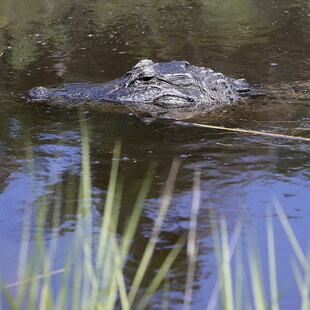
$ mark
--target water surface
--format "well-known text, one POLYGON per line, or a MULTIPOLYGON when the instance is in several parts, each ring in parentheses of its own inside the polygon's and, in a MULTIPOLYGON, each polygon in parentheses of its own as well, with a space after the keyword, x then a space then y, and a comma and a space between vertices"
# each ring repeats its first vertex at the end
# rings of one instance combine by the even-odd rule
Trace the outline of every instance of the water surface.
MULTIPOLYGON (((21 241, 21 229, 26 208, 33 205, 36 199, 52 192, 56 185, 71 182, 75 187, 81 172, 81 136, 79 111, 26 104, 23 100, 13 95, 39 85, 53 85, 64 82, 101 82, 120 77, 141 59, 151 59, 155 62, 175 60, 187 60, 193 65, 209 67, 232 77, 245 77, 249 83, 267 83, 302 81, 309 80, 309 13, 307 1, 255 1, 233 0, 223 2, 194 0, 190 1, 81 1, 3 0, 0 5, 0 241, 3 250, 0 259, 0 273, 7 283, 16 281, 16 269, 21 241), (30 140, 32 145, 36 177, 34 190, 26 154, 26 146, 30 140)), ((215 282, 216 275, 210 235, 210 208, 219 216, 227 217, 230 231, 241 214, 246 214, 246 225, 257 227, 262 254, 266 256, 265 221, 266 212, 274 196, 280 201, 304 249, 308 250, 310 155, 308 142, 181 126, 170 120, 160 120, 147 123, 132 113, 114 113, 95 109, 83 111, 90 133, 90 155, 92 174, 94 222, 99 222, 102 216, 115 140, 119 139, 122 143, 119 177, 125 182, 120 216, 125 220, 131 211, 147 169, 154 161, 158 162, 156 173, 149 197, 145 204, 139 234, 134 241, 137 252, 132 264, 138 264, 140 251, 150 233, 150 228, 156 218, 160 196, 173 160, 182 159, 171 204, 163 229, 161 243, 156 252, 159 262, 180 235, 187 233, 193 192, 193 176, 198 167, 201 172, 201 196, 198 227, 200 252, 196 271, 193 309, 205 309, 215 282)), ((298 104, 292 100, 242 108, 210 120, 206 114, 198 120, 205 123, 309 137, 310 119, 310 101, 298 104)), ((278 274, 280 286, 285 292, 280 309, 299 308, 300 300, 297 288, 286 290, 294 275, 287 271, 292 251, 275 216, 278 274)), ((171 292, 169 309, 180 309, 185 284, 184 259, 171 272, 171 292)), ((74 230, 73 211, 63 210, 62 235, 69 236, 74 230)), ((150 309, 160 309, 160 295, 154 297, 150 309)), ((51 227, 46 226, 45 237, 50 238, 51 227)))

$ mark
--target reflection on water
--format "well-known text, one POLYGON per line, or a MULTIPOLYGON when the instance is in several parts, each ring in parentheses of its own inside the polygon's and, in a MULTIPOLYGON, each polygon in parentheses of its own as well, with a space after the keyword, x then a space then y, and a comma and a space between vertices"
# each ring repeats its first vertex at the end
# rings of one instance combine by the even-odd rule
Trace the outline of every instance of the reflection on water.
POLYGON ((109 3, 82 1, 66 1, 66 5, 61 1, 9 1, 3 0, 2 8, 0 41, 3 65, 9 66, 5 80, 16 80, 9 86, 22 88, 39 84, 52 84, 62 79, 69 81, 100 81, 117 77, 129 69, 140 59, 147 58, 157 61, 187 59, 191 64, 209 66, 218 71, 237 76, 245 76, 252 82, 275 82, 283 79, 288 72, 291 80, 302 79, 309 74, 303 67, 309 63, 307 48, 307 1, 273 3, 269 1, 229 1, 221 5, 216 1, 190 1, 163 1, 155 2, 127 1, 125 6, 123 3, 109 3), (21 79, 19 86, 16 82, 17 78, 21 79), (276 68, 269 64, 277 64, 276 68))
MULTIPOLYGON (((7 250, 0 257, 0 272, 7 282, 15 282, 17 257, 19 251, 24 210, 38 197, 51 193, 56 185, 75 186, 76 191, 70 199, 74 202, 78 195, 77 181, 81 172, 80 123, 78 111, 29 105, 9 93, 27 90, 38 85, 51 85, 62 82, 95 82, 106 81, 121 76, 139 60, 145 58, 162 61, 187 59, 191 64, 207 66, 234 77, 244 77, 251 82, 275 83, 285 81, 304 80, 309 78, 307 46, 309 33, 306 1, 276 3, 262 0, 249 2, 233 0, 221 3, 217 1, 128 1, 124 2, 80 1, 4 1, 0 5, 0 158, 0 244, 7 250), (26 140, 31 139, 36 174, 35 191, 26 156, 26 140)), ((119 175, 124 182, 124 192, 121 207, 121 221, 125 222, 132 209, 146 171, 151 162, 157 161, 158 165, 152 188, 145 206, 138 237, 133 241, 138 254, 131 259, 133 268, 139 261, 139 250, 144 244, 157 213, 158 201, 173 158, 182 158, 171 207, 163 228, 161 243, 156 253, 159 261, 180 235, 187 231, 192 197, 193 173, 198 166, 202 174, 202 194, 198 228, 200 238, 200 253, 196 278, 195 309, 204 308, 214 283, 214 262, 211 257, 209 208, 215 208, 218 215, 226 215, 231 228, 246 206, 249 222, 261 226, 273 195, 277 196, 290 217, 298 236, 302 239, 308 226, 309 172, 309 145, 303 142, 180 126, 170 121, 157 121, 147 124, 134 115, 91 110, 84 112, 91 135, 90 141, 94 215, 101 217, 110 170, 113 147, 116 139, 123 141, 119 175)), ((305 136, 309 136, 310 118, 309 101, 297 104, 275 100, 271 103, 267 102, 241 106, 229 113, 210 118, 204 115, 198 120, 221 125, 305 136)), ((171 274, 171 282, 175 284, 175 292, 171 297, 177 310, 183 291, 184 280, 180 274, 185 261, 181 262, 171 274)), ((74 210, 63 209, 61 229, 64 235, 69 235, 74 228, 74 210)), ((283 306, 289 308, 298 298, 298 292, 292 291, 283 306)), ((289 281, 291 274, 280 273, 281 284, 289 281)), ((288 262, 285 257, 279 257, 278 264, 282 269, 288 262)), ((51 223, 46 223, 46 239, 50 237, 51 223)), ((290 251, 286 245, 279 243, 279 252, 290 251)), ((155 297, 153 309, 159 308, 155 297)))

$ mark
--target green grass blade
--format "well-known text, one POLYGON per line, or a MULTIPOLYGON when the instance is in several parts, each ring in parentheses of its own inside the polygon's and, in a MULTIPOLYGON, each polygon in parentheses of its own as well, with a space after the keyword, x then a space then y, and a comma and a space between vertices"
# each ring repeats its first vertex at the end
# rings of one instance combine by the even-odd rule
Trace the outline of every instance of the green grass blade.
MULTIPOLYGON (((218 302, 219 295, 222 294, 222 300, 226 298, 224 294, 222 280, 223 282, 223 276, 224 260, 223 251, 220 251, 219 247, 222 243, 219 232, 219 229, 216 220, 216 215, 213 209, 210 209, 209 214, 211 226, 211 230, 214 247, 215 247, 214 251, 216 259, 217 269, 219 275, 212 292, 209 302, 207 306, 207 310, 211 310, 215 309, 218 302)), ((229 246, 229 248, 225 250, 229 255, 229 260, 231 260, 238 243, 240 236, 242 227, 242 223, 241 219, 237 220, 237 221, 233 231, 229 246)), ((225 299, 224 302, 225 304, 225 299)))
POLYGON ((169 207, 172 195, 177 174, 180 164, 180 160, 174 160, 171 167, 166 185, 163 192, 162 201, 159 212, 154 225, 150 239, 147 245, 143 255, 139 266, 133 281, 129 294, 129 299, 130 305, 132 305, 142 281, 153 254, 156 243, 158 239, 161 227, 164 220, 169 207))
POLYGON ((186 283, 184 301, 183 306, 183 310, 189 310, 191 306, 194 278, 197 259, 198 253, 198 243, 196 238, 197 228, 198 214, 200 205, 201 191, 201 171, 197 169, 194 174, 193 187, 193 197, 191 213, 189 228, 187 248, 188 264, 188 268, 186 276, 186 283))
POLYGON ((278 300, 279 300, 277 284, 277 277, 276 262, 275 243, 275 239, 272 221, 271 213, 270 209, 267 215, 267 234, 268 254, 269 274, 269 278, 271 293, 271 310, 279 310, 278 300))
POLYGON ((213 243, 214 248, 213 248, 215 256, 218 275, 218 278, 213 289, 210 299, 207 306, 207 310, 214 310, 216 307, 218 299, 220 292, 220 276, 222 265, 222 260, 221 251, 219 250, 220 240, 219 231, 217 223, 216 215, 215 210, 211 208, 209 211, 209 216, 211 228, 211 231, 213 243))
POLYGON ((160 285, 163 281, 169 272, 173 263, 174 263, 179 254, 184 246, 186 241, 185 237, 181 237, 176 243, 176 244, 173 248, 169 253, 160 267, 154 278, 148 286, 143 296, 136 307, 137 310, 140 310, 145 309, 150 299, 155 293, 158 289, 160 285))
MULTIPOLYGON (((72 252, 75 254, 75 260, 73 268, 74 279, 74 283, 72 295, 72 305, 71 310, 79 309, 81 305, 81 301, 82 283, 82 257, 81 259, 82 254, 80 246, 82 245, 79 243, 83 241, 81 239, 77 239, 74 241, 75 245, 76 251, 72 252)), ((77 230, 78 230, 82 229, 78 225, 77 230)))
POLYGON ((222 218, 220 224, 222 240, 222 260, 223 264, 222 269, 222 273, 221 271, 222 277, 221 286, 223 291, 222 294, 223 309, 229 309, 234 310, 234 300, 233 295, 232 276, 231 265, 230 261, 232 254, 229 246, 228 239, 228 235, 226 219, 222 218))
MULTIPOLYGON (((137 199, 128 223, 124 232, 121 245, 121 252, 118 248, 117 242, 115 237, 113 237, 113 234, 109 234, 109 243, 112 247, 113 251, 111 251, 112 256, 111 256, 114 266, 113 270, 112 279, 109 288, 109 292, 107 298, 107 302, 105 305, 105 309, 112 309, 116 299, 116 285, 117 283, 120 296, 121 303, 123 309, 129 309, 129 304, 128 297, 126 291, 124 276, 122 271, 123 265, 127 257, 130 246, 135 233, 136 233, 137 226, 140 219, 144 201, 147 197, 153 178, 155 171, 155 166, 153 163, 148 170, 145 178, 143 182, 137 199)), ((110 232, 116 234, 116 223, 114 219, 111 223, 110 232)), ((106 268, 107 270, 111 269, 110 265, 106 263, 106 268)), ((117 194, 115 199, 120 199, 121 195, 117 194)), ((116 201, 115 204, 115 208, 121 203, 116 201)), ((118 194, 122 192, 121 188, 118 192, 118 194)), ((119 218, 115 215, 115 219, 119 218)))
MULTIPOLYGON (((119 260, 123 260, 119 256, 120 254, 118 250, 117 238, 116 238, 120 207, 121 203, 123 188, 123 182, 118 181, 114 202, 113 211, 113 216, 111 221, 110 226, 109 232, 107 240, 105 256, 103 269, 102 276, 102 281, 109 281, 107 293, 105 298, 106 302, 104 302, 104 308, 113 310, 114 306, 117 296, 117 277, 119 270, 117 263, 119 260)), ((99 292, 97 290, 97 295, 99 292)))
POLYGON ((121 250, 121 255, 124 259, 127 257, 129 250, 131 244, 137 229, 138 223, 140 219, 143 208, 144 203, 147 198, 151 185, 153 181, 153 176, 154 178, 156 164, 154 162, 148 169, 140 190, 132 213, 129 221, 123 235, 121 250))
POLYGON ((293 260, 292 265, 295 278, 299 291, 301 298, 301 310, 308 310, 309 308, 309 278, 306 274, 305 276, 305 279, 303 279, 302 269, 301 271, 296 260, 293 260))
POLYGON ((255 247, 256 241, 253 242, 253 236, 252 239, 248 240, 248 244, 247 248, 248 252, 248 257, 251 279, 251 284, 252 292, 254 300, 255 309, 262 310, 268 309, 267 308, 264 292, 263 289, 263 285, 261 267, 259 259, 259 255, 258 251, 255 247))
POLYGON ((301 247, 287 218, 279 202, 279 201, 274 198, 273 201, 276 210, 279 218, 286 233, 289 240, 298 259, 302 266, 308 270, 310 269, 309 267, 309 263, 301 247))
MULTIPOLYGON (((114 262, 115 262, 114 266, 113 279, 115 279, 119 293, 122 307, 122 310, 129 310, 130 308, 128 297, 126 290, 125 277, 124 279, 123 268, 123 258, 120 251, 115 235, 111 237, 111 241, 112 251, 114 254, 114 262)), ((110 302, 109 304, 105 305, 107 307, 104 309, 109 309, 113 310, 116 298, 116 292, 113 291, 109 296, 110 297, 108 301, 110 302)))
POLYGON ((107 245, 108 232, 109 232, 112 215, 115 196, 117 183, 117 178, 119 163, 121 144, 119 140, 115 143, 112 162, 111 172, 108 187, 108 191, 101 229, 101 232, 99 237, 98 248, 96 263, 96 270, 103 266, 104 253, 106 249, 107 245))
POLYGON ((163 287, 163 293, 161 306, 161 310, 168 310, 169 308, 169 296, 170 286, 169 277, 166 276, 164 280, 163 287))
POLYGON ((90 133, 86 123, 81 113, 80 129, 81 127, 81 137, 82 159, 82 175, 80 179, 80 186, 81 192, 80 190, 81 199, 79 200, 80 204, 80 208, 82 207, 87 214, 91 214, 91 203, 92 199, 91 192, 91 178, 90 159, 90 154, 89 139, 90 133))
POLYGON ((2 296, 3 296, 5 300, 12 310, 19 310, 20 308, 20 306, 18 300, 15 299, 11 293, 8 287, 4 282, 0 276, 0 289, 1 303, 2 301, 2 296))
POLYGON ((242 310, 243 309, 242 304, 243 306, 243 293, 244 295, 243 287, 243 283, 244 267, 242 255, 242 251, 240 246, 239 244, 236 250, 236 262, 235 260, 236 266, 236 272, 235 291, 235 303, 236 307, 234 307, 238 310, 242 310))

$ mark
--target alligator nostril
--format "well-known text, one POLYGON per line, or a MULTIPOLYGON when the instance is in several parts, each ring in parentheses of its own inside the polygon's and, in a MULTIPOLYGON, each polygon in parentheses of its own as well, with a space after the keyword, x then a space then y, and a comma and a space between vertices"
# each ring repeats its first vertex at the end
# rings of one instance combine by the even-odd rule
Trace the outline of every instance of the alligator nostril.
POLYGON ((30 89, 28 94, 30 98, 35 99, 45 99, 50 97, 52 93, 53 92, 49 89, 45 87, 44 87, 41 86, 30 89))

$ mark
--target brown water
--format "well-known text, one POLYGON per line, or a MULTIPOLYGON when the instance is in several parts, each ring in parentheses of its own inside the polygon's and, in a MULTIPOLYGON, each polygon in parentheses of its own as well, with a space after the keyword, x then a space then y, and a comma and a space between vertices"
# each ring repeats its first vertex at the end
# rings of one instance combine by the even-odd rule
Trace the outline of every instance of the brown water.
MULTIPOLYGON (((33 205, 36 198, 47 194, 56 185, 80 175, 81 167, 79 111, 26 105, 24 101, 11 95, 39 85, 53 85, 63 82, 100 82, 120 77, 142 58, 155 61, 186 60, 195 65, 209 67, 233 77, 245 77, 249 83, 267 83, 301 81, 309 79, 309 9, 307 1, 269 1, 265 0, 189 1, 118 1, 2 0, 0 6, 0 241, 2 251, 0 258, 0 273, 7 283, 15 282, 17 258, 21 243, 21 229, 25 207, 33 205), (37 179, 35 193, 32 189, 25 152, 25 142, 30 137, 33 148, 37 179)), ((273 197, 277 197, 288 216, 304 250, 308 250, 309 236, 310 160, 309 143, 284 139, 180 126, 168 120, 154 121, 148 125, 135 115, 92 110, 84 112, 91 133, 90 144, 95 223, 101 219, 111 164, 112 152, 116 138, 122 140, 122 148, 119 174, 125 183, 121 211, 124 221, 130 212, 149 164, 157 160, 158 164, 151 192, 145 205, 139 233, 134 242, 137 253, 133 260, 134 267, 139 261, 139 250, 145 243, 157 213, 160 194, 173 159, 180 158, 181 164, 171 205, 163 228, 162 241, 156 252, 159 262, 180 235, 187 232, 193 191, 192 186, 195 169, 201 168, 202 188, 198 227, 200 252, 195 280, 193 309, 205 309, 215 282, 216 274, 211 242, 209 210, 214 209, 217 215, 226 215, 230 229, 246 208, 248 225, 257 227, 262 254, 266 256, 265 215, 273 197)), ((295 104, 293 100, 249 107, 211 121, 214 124, 309 137, 310 121, 310 102, 295 104)), ((296 309, 301 305, 297 288, 288 289, 294 278, 293 273, 287 271, 292 251, 285 239, 283 231, 275 216, 278 276, 280 287, 284 292, 280 309, 296 309)), ((169 309, 180 309, 184 288, 184 260, 171 271, 170 298, 169 309)), ((70 214, 65 214, 61 229, 64 236, 70 235, 74 225, 70 214)), ((149 309, 160 309, 160 294, 152 300, 149 309)), ((50 227, 46 227, 45 237, 49 239, 50 227)), ((199 120, 208 124, 208 115, 199 120)))

